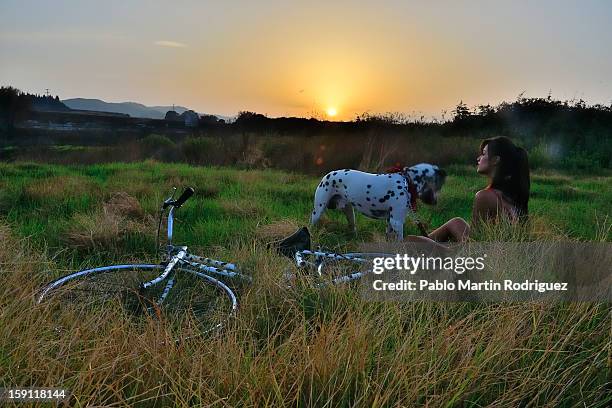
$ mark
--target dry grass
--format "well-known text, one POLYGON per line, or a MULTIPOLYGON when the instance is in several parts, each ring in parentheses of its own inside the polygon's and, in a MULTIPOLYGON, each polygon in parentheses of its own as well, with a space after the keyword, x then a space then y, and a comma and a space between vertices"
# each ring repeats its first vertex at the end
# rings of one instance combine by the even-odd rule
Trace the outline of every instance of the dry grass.
MULTIPOLYGON (((292 202, 302 187, 290 186, 275 197, 266 183, 275 181, 275 173, 259 172, 249 181, 231 170, 177 167, 175 172, 162 180, 163 169, 121 167, 98 194, 105 202, 94 200, 69 206, 65 202, 25 201, 5 214, 14 231, 0 223, 0 384, 66 387, 73 395, 64 406, 331 406, 385 407, 390 406, 569 406, 607 407, 610 402, 610 304, 582 303, 515 303, 371 302, 362 297, 358 287, 343 287, 315 290, 311 277, 299 277, 290 289, 283 278, 291 263, 263 245, 293 233, 305 219, 289 205, 304 203, 304 215, 310 211, 310 194, 292 202), (202 226, 195 221, 192 228, 176 228, 182 242, 207 250, 205 254, 235 261, 255 278, 252 285, 238 287, 240 309, 236 320, 223 331, 174 343, 174 339, 190 333, 174 332, 166 315, 161 319, 135 318, 119 307, 79 314, 57 301, 35 306, 32 295, 47 281, 66 273, 68 261, 55 251, 46 257, 43 242, 73 219, 76 242, 91 251, 76 261, 97 265, 128 256, 143 260, 150 242, 133 243, 134 236, 153 233, 155 227, 141 211, 157 207, 158 199, 137 195, 127 188, 132 181, 144 186, 191 179, 198 193, 177 220, 189 220, 188 211, 210 203, 199 200, 202 186, 213 185, 212 194, 220 196, 211 210, 219 203, 240 219, 215 213, 202 226), (270 198, 288 198, 283 221, 256 226, 260 205, 265 209, 270 198), (126 195, 106 196, 108 191, 125 191, 126 195), (56 222, 47 225, 44 216, 56 222), (237 220, 245 229, 236 228, 237 220)), ((530 231, 501 225, 485 233, 483 239, 520 241, 567 239, 568 234, 551 228, 560 198, 540 200, 539 215, 530 216, 530 231)), ((348 238, 343 217, 326 217, 313 232, 313 244, 332 245, 384 238, 382 225, 363 225, 356 237, 348 238)), ((583 237, 610 242, 610 221, 604 217, 583 237)), ((573 228, 588 221, 590 212, 571 220, 573 228)), ((17 189, 6 192, 9 204, 22 197, 17 189)), ((108 169, 98 168, 97 180, 104 180, 108 169)), ((588 209, 590 201, 573 211, 588 209)), ((442 215, 461 210, 458 205, 442 215)), ((605 208, 599 200, 595 207, 605 208)))
POLYGON ((86 194, 95 194, 97 190, 96 185, 91 179, 84 176, 68 175, 58 176, 50 177, 34 181, 25 187, 24 192, 27 198, 38 201, 43 200, 59 200, 71 196, 76 196, 86 194))
POLYGON ((141 178, 127 179, 115 178, 117 179, 113 179, 108 183, 107 188, 109 191, 124 192, 132 196, 139 197, 145 197, 150 196, 154 194, 154 190, 153 186, 151 182, 147 180, 142 180, 141 178))
POLYGON ((258 182, 262 180, 262 174, 257 171, 240 171, 235 173, 236 177, 235 176, 235 181, 242 185, 247 186, 253 183, 258 182))
POLYGON ((134 197, 125 192, 116 192, 111 194, 110 198, 103 206, 105 213, 131 218, 144 218, 144 212, 138 200, 134 197))
POLYGON ((529 220, 531 229, 530 232, 531 236, 536 240, 549 240, 554 239, 565 238, 566 236, 560 229, 554 226, 551 226, 549 222, 545 219, 541 217, 537 217, 532 215, 529 220))
POLYGON ((558 174, 554 172, 544 170, 540 170, 540 175, 532 175, 532 181, 542 183, 546 183, 550 184, 557 185, 571 184, 572 180, 571 177, 558 174))
POLYGON ((612 218, 607 214, 596 218, 596 228, 595 237, 594 241, 599 242, 609 242, 612 235, 612 218))
POLYGON ((264 209, 257 203, 251 200, 244 199, 234 200, 230 200, 227 199, 223 200, 219 200, 219 205, 228 215, 242 217, 254 217, 262 215, 265 213, 264 209))
POLYGON ((253 145, 246 151, 244 153, 242 160, 239 160, 237 164, 241 166, 246 166, 250 168, 258 168, 263 169, 271 167, 272 163, 271 159, 266 157, 264 152, 259 145, 253 145))
POLYGON ((65 233, 64 242, 71 247, 94 250, 103 248, 114 247, 114 243, 120 238, 124 230, 123 219, 103 210, 92 214, 75 214, 72 219, 70 229, 65 233))
POLYGON ((151 181, 151 176, 149 172, 141 170, 129 169, 120 169, 119 171, 107 180, 105 187, 105 191, 118 192, 125 192, 131 195, 139 198, 153 195, 155 191, 154 189, 155 185, 151 181))
POLYGON ((537 240, 542 241, 561 240, 568 239, 567 235, 559 228, 553 225, 542 216, 530 215, 527 223, 512 224, 507 218, 502 218, 495 224, 481 224, 477 235, 480 240, 486 241, 509 242, 516 242, 537 240))
POLYGON ((102 204, 102 208, 97 210, 92 214, 84 214, 78 213, 73 216, 69 228, 65 233, 63 239, 64 243, 71 247, 90 251, 116 249, 129 234, 151 235, 154 228, 154 221, 152 217, 145 214, 137 199, 124 192, 117 192, 112 194, 108 200, 102 204))
MULTIPOLYGON (((361 298, 355 290, 347 287, 314 292, 307 282, 288 290, 279 279, 287 265, 284 260, 254 244, 234 249, 236 258, 256 273, 252 287, 240 294, 242 307, 237 320, 222 333, 175 343, 168 324, 151 319, 137 325, 120 310, 105 310, 77 319, 71 310, 53 302, 35 306, 31 296, 47 277, 45 257, 34 255, 25 241, 15 240, 6 226, 0 227, 4 245, 0 251, 3 272, 0 276, 0 345, 2 357, 0 381, 7 384, 31 384, 69 388, 72 396, 65 406, 317 406, 459 406, 473 404, 499 406, 607 406, 605 373, 609 351, 609 306, 593 304, 548 305, 544 304, 448 304, 428 302, 402 303, 371 303, 361 298)), ((279 223, 276 228, 281 231, 287 224, 279 223)))
MULTIPOLYGON (((14 242, 14 240, 10 228, 4 224, 0 224, 0 242, 7 244, 14 242)), ((5 264, 9 259, 11 255, 11 250, 15 248, 10 247, 4 251, 0 251, 0 263, 5 264)))
POLYGON ((299 174, 285 173, 275 174, 266 177, 264 181, 271 183, 286 184, 299 183, 304 181, 305 177, 299 174))
POLYGON ((256 237, 267 242, 276 241, 284 238, 288 236, 298 230, 300 226, 295 220, 287 219, 283 219, 281 220, 275 221, 269 224, 259 225, 256 228, 255 233, 256 237))

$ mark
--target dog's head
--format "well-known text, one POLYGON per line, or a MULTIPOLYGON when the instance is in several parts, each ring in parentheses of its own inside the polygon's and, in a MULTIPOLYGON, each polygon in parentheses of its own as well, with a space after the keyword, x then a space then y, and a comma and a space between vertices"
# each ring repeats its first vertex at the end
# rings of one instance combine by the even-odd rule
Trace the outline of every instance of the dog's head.
POLYGON ((434 205, 437 203, 438 195, 446 179, 446 172, 438 167, 439 166, 426 163, 422 163, 409 167, 405 167, 403 170, 404 174, 414 183, 420 200, 426 204, 430 205, 434 205))

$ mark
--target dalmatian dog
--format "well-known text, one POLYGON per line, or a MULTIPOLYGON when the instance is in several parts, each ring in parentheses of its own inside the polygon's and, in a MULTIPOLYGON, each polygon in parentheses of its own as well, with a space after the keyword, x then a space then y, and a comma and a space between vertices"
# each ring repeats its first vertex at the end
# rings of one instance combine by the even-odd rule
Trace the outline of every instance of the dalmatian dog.
POLYGON ((375 174, 349 169, 331 171, 323 177, 316 190, 314 200, 314 209, 311 216, 311 224, 315 225, 327 208, 342 210, 345 214, 352 232, 356 232, 354 209, 371 218, 387 220, 387 234, 395 233, 398 241, 403 240, 403 227, 405 218, 410 211, 415 211, 417 197, 426 204, 433 205, 437 204, 437 196, 443 185, 446 177, 446 172, 435 165, 423 163, 408 167, 399 168, 394 173, 375 174))

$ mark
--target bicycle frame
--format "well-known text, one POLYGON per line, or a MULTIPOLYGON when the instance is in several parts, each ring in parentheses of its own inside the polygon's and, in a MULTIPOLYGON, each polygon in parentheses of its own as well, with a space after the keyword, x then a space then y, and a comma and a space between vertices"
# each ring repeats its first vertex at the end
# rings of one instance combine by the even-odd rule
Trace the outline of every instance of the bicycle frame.
MULTIPOLYGON (((315 268, 321 278, 324 274, 324 267, 328 264, 335 261, 348 261, 363 264, 368 264, 371 260, 366 257, 387 257, 392 255, 384 253, 351 253, 341 254, 332 252, 303 250, 295 252, 294 257, 295 262, 298 267, 306 267, 315 268), (308 260, 309 257, 314 257, 314 261, 308 260)), ((329 282, 319 283, 317 286, 321 287, 330 284, 334 284, 344 283, 359 279, 371 272, 369 271, 359 271, 334 278, 329 282)))
POLYGON ((170 274, 178 266, 187 269, 191 272, 212 282, 220 285, 226 287, 225 283, 205 274, 209 273, 231 278, 236 277, 240 277, 250 281, 251 277, 241 274, 235 264, 209 258, 189 254, 187 246, 176 246, 172 244, 174 223, 174 214, 176 209, 181 207, 184 202, 193 194, 193 189, 189 188, 185 190, 181 196, 176 200, 173 198, 177 188, 174 188, 172 195, 165 200, 161 209, 160 217, 162 217, 166 209, 169 208, 167 218, 167 233, 166 258, 167 264, 161 274, 157 277, 147 282, 141 283, 141 291, 153 286, 167 279, 166 286, 156 304, 161 305, 168 295, 174 284, 174 276, 170 274))
MULTIPOLYGON (((188 188, 178 199, 174 201, 175 188, 171 196, 164 200, 159 217, 163 217, 164 212, 168 207, 167 224, 166 265, 163 272, 157 277, 140 285, 142 290, 158 284, 167 279, 166 285, 157 303, 160 304, 165 300, 174 284, 174 277, 171 272, 178 266, 187 269, 196 274, 214 279, 205 274, 209 273, 231 278, 238 277, 251 281, 251 277, 241 274, 235 264, 209 258, 197 256, 189 253, 186 246, 175 246, 172 242, 173 238, 174 220, 175 211, 193 194, 193 189, 188 188)), ((319 276, 323 276, 323 269, 330 262, 343 260, 363 264, 371 261, 366 257, 377 256, 389 256, 389 254, 375 253, 369 253, 365 254, 355 253, 340 254, 331 252, 303 250, 295 252, 294 256, 297 267, 315 267, 319 276), (309 260, 308 257, 315 257, 314 262, 309 260)), ((348 282, 361 278, 369 272, 360 271, 334 278, 330 283, 334 284, 348 282)))

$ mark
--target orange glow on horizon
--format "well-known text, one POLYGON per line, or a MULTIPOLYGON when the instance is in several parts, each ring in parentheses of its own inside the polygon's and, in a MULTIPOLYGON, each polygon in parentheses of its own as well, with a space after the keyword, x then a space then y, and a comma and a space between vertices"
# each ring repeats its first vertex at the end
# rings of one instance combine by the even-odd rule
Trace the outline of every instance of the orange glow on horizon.
POLYGON ((125 3, 120 12, 96 2, 80 7, 31 5, 22 7, 37 13, 55 12, 57 7, 66 9, 56 15, 59 22, 15 19, 24 14, 19 2, 1 7, 0 52, 14 57, 0 63, 0 75, 24 91, 38 93, 48 87, 62 98, 92 98, 112 102, 135 101, 152 107, 177 104, 201 113, 231 117, 242 111, 253 111, 272 117, 290 116, 345 121, 366 113, 379 114, 398 112, 414 118, 447 115, 463 100, 469 107, 511 101, 523 90, 531 97, 551 93, 557 97, 575 94, 595 103, 609 104, 612 86, 606 75, 612 65, 612 54, 602 52, 601 42, 589 40, 600 37, 611 7, 607 5, 589 11, 599 24, 590 23, 585 17, 578 25, 573 17, 576 11, 586 12, 587 6, 555 7, 554 19, 546 6, 482 5, 477 2, 448 2, 442 7, 432 2, 393 2, 384 6, 373 2, 349 8, 342 2, 287 2, 281 6, 275 2, 243 2, 239 8, 229 2, 194 2, 168 14, 167 6, 138 0, 125 3), (484 35, 478 35, 475 28, 494 20, 498 22, 484 35), (517 24, 530 23, 529 30, 516 32, 517 24), (551 76, 550 66, 569 67, 551 76), (40 60, 40 48, 53 57, 40 60), (540 50, 559 48, 559 52, 548 55, 540 50), (581 43, 579 59, 572 45, 581 43), (142 27, 132 22, 147 21, 142 27), (533 20, 523 21, 527 14, 533 20), (203 23, 203 15, 211 17, 203 23))

